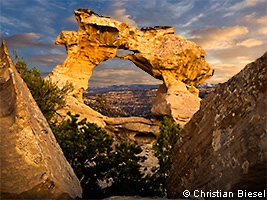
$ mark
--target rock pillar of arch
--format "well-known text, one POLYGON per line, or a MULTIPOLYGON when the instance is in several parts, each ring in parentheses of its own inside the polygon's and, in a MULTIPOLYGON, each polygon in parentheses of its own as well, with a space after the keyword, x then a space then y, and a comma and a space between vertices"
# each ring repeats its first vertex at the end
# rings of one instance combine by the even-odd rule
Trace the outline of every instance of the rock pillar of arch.
MULTIPOLYGON (((137 66, 155 78, 164 81, 159 89, 152 111, 155 116, 168 116, 181 125, 185 124, 199 108, 198 90, 194 86, 202 83, 207 79, 211 77, 213 72, 208 64, 205 60, 205 51, 199 46, 181 36, 175 35, 173 27, 167 26, 146 27, 140 30, 135 27, 130 27, 127 23, 119 22, 108 17, 99 15, 88 9, 78 9, 74 11, 78 24, 78 31, 62 31, 56 39, 56 44, 60 44, 65 45, 68 56, 62 64, 55 67, 48 77, 60 85, 70 82, 74 85, 74 91, 71 95, 74 102, 74 98, 82 104, 82 92, 88 88, 88 81, 92 74, 92 70, 101 62, 116 57, 130 60, 137 66), (120 56, 116 54, 118 49, 131 50, 133 54, 120 56)), ((98 114, 94 113, 98 118, 98 114)))

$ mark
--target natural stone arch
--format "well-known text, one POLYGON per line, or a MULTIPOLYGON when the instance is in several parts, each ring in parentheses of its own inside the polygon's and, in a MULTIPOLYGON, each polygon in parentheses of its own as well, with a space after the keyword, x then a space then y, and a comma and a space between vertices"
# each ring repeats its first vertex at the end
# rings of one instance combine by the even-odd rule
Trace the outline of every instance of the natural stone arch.
POLYGON ((56 39, 56 44, 62 44, 66 46, 68 56, 62 65, 57 66, 48 77, 60 84, 68 81, 73 83, 75 88, 73 96, 82 103, 82 93, 88 86, 88 79, 91 77, 93 68, 103 61, 116 57, 130 60, 137 66, 154 77, 163 81, 162 85, 155 104, 152 111, 155 115, 160 116, 167 115, 173 118, 177 123, 185 124, 199 108, 199 99, 197 95, 198 92, 194 85, 202 83, 208 78, 212 76, 212 71, 204 58, 206 54, 202 48, 180 36, 174 34, 174 28, 165 26, 147 27, 140 30, 135 27, 131 28, 128 24, 117 21, 105 16, 101 16, 88 9, 77 9, 75 15, 79 26, 78 31, 62 31, 56 39), (135 53, 122 56, 116 53, 118 49, 127 49, 135 53), (181 106, 176 102, 184 104, 181 106))

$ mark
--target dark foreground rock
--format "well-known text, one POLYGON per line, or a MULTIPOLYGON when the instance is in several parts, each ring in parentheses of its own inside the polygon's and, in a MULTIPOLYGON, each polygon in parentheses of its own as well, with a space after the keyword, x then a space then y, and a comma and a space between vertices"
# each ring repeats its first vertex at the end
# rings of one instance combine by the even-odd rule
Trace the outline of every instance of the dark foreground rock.
POLYGON ((267 79, 267 52, 262 57, 247 65, 242 71, 225 83, 218 86, 215 91, 202 100, 200 109, 185 126, 181 134, 181 141, 175 145, 173 163, 167 184, 168 194, 168 198, 181 198, 183 190, 189 190, 192 195, 195 190, 207 192, 219 191, 224 192, 233 192, 234 198, 241 197, 237 192, 239 190, 250 192, 258 191, 263 193, 266 188, 266 129, 267 79))
POLYGON ((0 135, 0 145, 1 159, 0 166, 1 170, 0 187, 1 191, 0 195, 0 199, 73 199, 81 195, 82 191, 78 180, 69 164, 66 160, 50 128, 27 87, 16 70, 11 60, 4 41, 0 49, 0 135))

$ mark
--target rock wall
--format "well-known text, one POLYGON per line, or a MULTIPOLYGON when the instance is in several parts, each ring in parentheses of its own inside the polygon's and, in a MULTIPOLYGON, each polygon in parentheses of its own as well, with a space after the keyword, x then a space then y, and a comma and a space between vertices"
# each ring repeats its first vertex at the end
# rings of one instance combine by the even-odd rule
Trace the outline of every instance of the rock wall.
POLYGON ((266 135, 267 125, 266 121, 267 109, 267 52, 262 57, 249 64, 240 72, 224 84, 219 84, 215 91, 207 96, 202 100, 200 109, 185 126, 181 133, 181 140, 175 146, 173 157, 172 166, 167 184, 168 193, 168 197, 173 198, 179 198, 184 197, 182 193, 185 190, 189 190, 192 195, 195 190, 207 192, 211 191, 234 192, 234 198, 237 198, 237 190, 245 190, 248 192, 258 191, 263 192, 266 187, 266 158, 267 154, 266 143, 266 135))
POLYGON ((1 174, 1 190, 0 199, 73 199, 81 196, 82 191, 78 180, 69 164, 66 160, 50 128, 27 87, 16 70, 10 58, 4 40, 0 50, 0 131, 1 136, 0 144, 1 160, 0 164, 1 174))
MULTIPOLYGON (((88 9, 79 9, 75 11, 75 16, 78 22, 78 31, 62 31, 58 36, 55 43, 65 45, 68 55, 63 64, 57 66, 47 77, 61 85, 67 82, 73 82, 75 89, 72 96, 82 103, 82 92, 88 88, 88 81, 92 75, 92 71, 100 62, 116 57, 123 59, 127 59, 131 61, 137 66, 152 76, 163 81, 162 89, 159 92, 152 111, 155 116, 162 116, 167 115, 171 117, 178 123, 184 125, 199 108, 198 90, 193 86, 203 83, 207 78, 211 77, 213 72, 205 60, 205 51, 194 43, 180 36, 174 34, 174 28, 166 26, 147 27, 140 30, 135 27, 131 28, 128 24, 117 21, 105 16, 101 16, 88 9), (124 55, 117 55, 117 49, 123 49, 132 51, 132 54, 124 55), (179 85, 179 90, 174 89, 179 85), (177 103, 183 102, 183 106, 177 103)), ((103 126, 103 120, 97 117, 93 119, 103 126)))

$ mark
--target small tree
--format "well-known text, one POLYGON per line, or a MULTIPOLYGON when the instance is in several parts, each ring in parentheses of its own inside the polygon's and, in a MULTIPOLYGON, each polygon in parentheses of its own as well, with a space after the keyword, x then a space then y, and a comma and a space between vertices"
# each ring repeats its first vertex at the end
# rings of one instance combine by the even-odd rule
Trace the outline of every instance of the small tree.
POLYGON ((157 135, 157 140, 155 144, 154 143, 153 148, 155 151, 155 156, 157 157, 158 161, 159 167, 153 169, 154 174, 149 178, 152 185, 150 188, 150 192, 155 194, 158 196, 164 196, 166 193, 166 182, 171 166, 171 158, 173 149, 175 144, 178 140, 180 136, 181 128, 180 124, 176 125, 170 120, 166 117, 164 117, 162 123, 161 121, 160 132, 158 136, 157 135))
POLYGON ((58 125, 53 127, 53 132, 63 151, 66 158, 69 162, 74 170, 74 171, 81 182, 81 185, 83 189, 83 197, 88 198, 86 197, 102 198, 102 190, 98 183, 98 182, 103 180, 109 168, 110 164, 111 151, 112 151, 113 138, 95 124, 86 122, 86 119, 78 121, 79 114, 73 115, 69 112, 66 114, 70 117, 68 119, 63 121, 58 125))
POLYGON ((113 142, 114 142, 113 137, 106 133, 106 131, 100 128, 95 124, 86 122, 86 119, 78 120, 79 115, 73 115, 68 111, 68 119, 63 121, 56 126, 53 127, 53 131, 63 151, 65 156, 71 165, 80 181, 83 189, 83 198, 102 198, 113 195, 138 195, 139 190, 142 190, 141 186, 143 174, 140 169, 141 165, 139 163, 144 161, 146 157, 138 156, 142 151, 141 147, 136 144, 138 143, 128 143, 124 142, 120 144, 116 144, 114 149, 113 142), (100 184, 104 182, 108 183, 105 186, 100 184))
MULTIPOLYGON (((32 95, 48 122, 51 123, 51 120, 55 114, 57 110, 65 106, 65 99, 68 93, 73 89, 72 85, 68 83, 60 89, 56 84, 49 80, 46 80, 42 79, 40 71, 36 68, 35 67, 29 70, 27 69, 27 65, 26 61, 18 60, 15 65, 16 68, 18 72, 27 85, 32 95)), ((15 55, 15 58, 21 58, 17 55, 15 55)))
POLYGON ((111 167, 107 175, 107 179, 111 179, 112 185, 104 189, 105 193, 109 194, 109 196, 119 196, 123 195, 128 196, 139 195, 145 190, 144 185, 144 174, 141 170, 141 163, 145 161, 146 157, 138 155, 142 152, 141 147, 136 142, 132 143, 123 142, 115 146, 115 151, 112 157, 111 163, 111 167))

